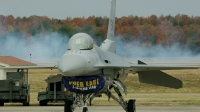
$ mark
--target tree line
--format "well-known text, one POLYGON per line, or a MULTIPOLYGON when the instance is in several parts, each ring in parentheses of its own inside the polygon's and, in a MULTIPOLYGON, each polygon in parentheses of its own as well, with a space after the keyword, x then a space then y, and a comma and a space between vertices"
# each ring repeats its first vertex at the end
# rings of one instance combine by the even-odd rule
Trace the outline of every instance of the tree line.
MULTIPOLYGON (((200 53, 200 17, 192 17, 185 15, 181 15, 179 14, 174 17, 170 15, 157 17, 156 15, 152 15, 148 17, 140 17, 131 15, 127 17, 116 18, 115 35, 120 37, 125 43, 130 43, 136 41, 140 43, 139 45, 143 47, 150 47, 158 45, 165 47, 170 46, 174 44, 177 44, 181 46, 189 48, 194 54, 200 53)), ((2 41, 12 35, 18 38, 32 38, 37 35, 40 35, 40 38, 53 32, 57 32, 60 34, 68 36, 69 38, 74 34, 78 32, 83 32, 87 33, 92 36, 96 43, 100 45, 105 38, 107 33, 108 23, 109 17, 95 17, 95 16, 76 18, 67 17, 67 18, 62 20, 54 18, 49 18, 45 16, 35 16, 35 15, 28 17, 14 17, 11 15, 6 16, 0 15, 0 44, 4 44, 2 41)))

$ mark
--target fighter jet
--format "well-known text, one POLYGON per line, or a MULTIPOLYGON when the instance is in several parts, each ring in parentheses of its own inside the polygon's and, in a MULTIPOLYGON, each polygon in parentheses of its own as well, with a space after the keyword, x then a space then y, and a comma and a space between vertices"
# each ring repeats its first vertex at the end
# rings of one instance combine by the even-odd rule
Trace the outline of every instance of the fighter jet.
MULTIPOLYGON (((138 64, 129 63, 123 59, 123 58, 116 54, 116 44, 114 39, 115 23, 116 0, 112 0, 111 7, 108 29, 107 37, 104 41, 100 47, 94 44, 93 40, 91 36, 85 33, 77 33, 71 37, 68 43, 68 49, 60 59, 58 63, 57 67, 61 75, 58 75, 58 78, 48 79, 47 82, 53 82, 59 80, 61 80, 66 89, 66 95, 68 96, 65 102, 64 108, 64 112, 72 112, 78 107, 82 107, 82 112, 88 112, 87 103, 92 99, 103 94, 104 94, 118 102, 126 112, 135 112, 135 99, 131 99, 127 101, 123 98, 122 91, 127 95, 127 90, 124 81, 127 77, 129 73, 138 74, 140 82, 145 83, 162 86, 174 88, 178 89, 182 87, 182 81, 179 80, 159 70, 191 69, 195 69, 200 68, 200 66, 185 66, 175 65, 171 66, 167 65, 148 65, 143 62, 138 60, 138 64), (116 97, 111 91, 113 88, 117 95, 116 97)), ((17 68, 53 68, 53 66, 42 66, 32 67, 14 67, 17 68)))
POLYGON ((127 94, 127 90, 125 84, 124 86, 124 81, 129 73, 138 73, 140 82, 157 85, 174 88, 181 88, 183 83, 179 80, 158 70, 186 69, 190 69, 199 68, 199 66, 180 66, 148 65, 141 61, 138 61, 138 64, 133 64, 126 62, 123 58, 116 54, 116 44, 114 39, 115 23, 116 0, 112 0, 110 16, 107 37, 100 47, 94 44, 91 36, 87 34, 83 33, 77 33, 71 37, 68 44, 68 48, 67 52, 63 55, 58 63, 58 68, 63 77, 62 76, 62 81, 67 91, 72 92, 72 98, 65 101, 65 112, 72 112, 77 106, 82 107, 82 112, 88 112, 87 106, 88 100, 92 99, 97 96, 100 96, 101 94, 105 94, 113 99, 119 103, 125 111, 130 112, 135 112, 135 100, 132 99, 128 101, 124 100, 121 92, 127 94), (114 96, 111 92, 111 88, 117 93, 118 97, 114 96))

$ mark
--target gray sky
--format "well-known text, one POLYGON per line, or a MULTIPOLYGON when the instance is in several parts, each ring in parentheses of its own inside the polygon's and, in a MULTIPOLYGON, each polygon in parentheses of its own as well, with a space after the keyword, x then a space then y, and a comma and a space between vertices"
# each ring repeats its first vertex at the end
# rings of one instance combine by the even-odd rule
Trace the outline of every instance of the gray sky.
MULTIPOLYGON (((20 16, 18 17, 22 17, 24 16, 28 17, 32 15, 44 16, 44 15, 49 17, 52 18, 64 19, 67 17, 86 17, 94 15, 97 16, 109 16, 110 8, 110 4, 111 0, 0 0, 0 15, 12 15, 15 17, 20 16)), ((200 0, 117 0, 117 9, 116 16, 119 17, 131 15, 136 16, 140 16, 147 17, 152 15, 153 14, 159 16, 163 14, 164 16, 169 15, 169 14, 173 16, 179 14, 185 14, 191 16, 200 16, 200 0)))

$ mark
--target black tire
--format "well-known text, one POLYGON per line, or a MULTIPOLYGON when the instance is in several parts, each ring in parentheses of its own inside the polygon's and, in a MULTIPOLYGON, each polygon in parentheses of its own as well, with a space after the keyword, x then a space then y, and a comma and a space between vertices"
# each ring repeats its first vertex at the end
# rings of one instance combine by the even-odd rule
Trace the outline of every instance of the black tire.
POLYGON ((64 108, 64 112, 72 112, 71 107, 72 103, 73 104, 71 100, 65 100, 64 108))
POLYGON ((23 106, 29 106, 29 102, 26 101, 28 100, 24 100, 22 103, 23 103, 23 106))
POLYGON ((127 112, 136 112, 135 104, 135 100, 132 99, 128 101, 127 112))
POLYGON ((42 106, 47 106, 47 101, 45 100, 41 100, 43 101, 39 101, 39 105, 42 106))
POLYGON ((89 112, 87 108, 88 107, 83 107, 82 112, 89 112))
POLYGON ((4 106, 4 102, 3 104, 1 101, 0 106, 4 106))
POLYGON ((22 104, 23 102, 23 106, 29 106, 30 100, 30 95, 27 95, 27 99, 23 100, 22 104))

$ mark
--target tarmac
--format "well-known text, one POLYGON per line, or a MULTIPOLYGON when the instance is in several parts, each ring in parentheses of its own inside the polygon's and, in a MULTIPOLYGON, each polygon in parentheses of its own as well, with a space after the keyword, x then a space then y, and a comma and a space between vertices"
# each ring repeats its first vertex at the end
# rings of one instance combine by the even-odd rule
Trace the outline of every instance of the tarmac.
MULTIPOLYGON (((137 106, 136 108, 136 112, 200 112, 200 106, 187 106, 183 105, 185 106, 137 106)), ((62 106, 26 106, 28 107, 20 106, 3 106, 1 107, 0 108, 0 112, 63 112, 64 107, 62 106)), ((90 112, 126 112, 119 106, 90 106, 88 107, 89 111, 90 112)), ((77 108, 74 112, 81 112, 81 108, 77 108)))

